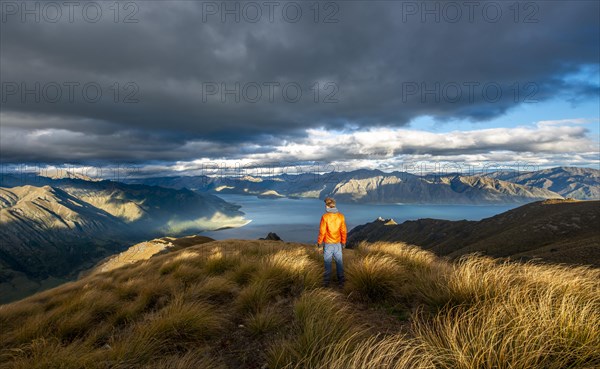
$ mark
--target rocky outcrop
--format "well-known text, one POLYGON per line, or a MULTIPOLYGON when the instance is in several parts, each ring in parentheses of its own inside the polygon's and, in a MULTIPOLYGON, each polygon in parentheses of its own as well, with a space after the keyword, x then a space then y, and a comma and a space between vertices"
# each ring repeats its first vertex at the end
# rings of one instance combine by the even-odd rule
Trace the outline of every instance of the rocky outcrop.
POLYGON ((269 240, 278 241, 282 241, 282 240, 276 233, 270 232, 269 232, 267 236, 264 238, 259 238, 259 240, 269 240))

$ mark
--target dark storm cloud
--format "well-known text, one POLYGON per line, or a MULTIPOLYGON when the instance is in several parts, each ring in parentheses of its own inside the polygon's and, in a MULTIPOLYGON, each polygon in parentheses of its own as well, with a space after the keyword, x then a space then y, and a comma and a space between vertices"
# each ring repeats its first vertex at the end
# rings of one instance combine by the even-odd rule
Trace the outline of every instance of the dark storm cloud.
MULTIPOLYGON (((23 2, 3 2, 1 45, 2 113, 2 161, 153 160, 188 160, 200 157, 233 157, 245 154, 266 153, 287 140, 302 140, 308 128, 340 129, 345 127, 404 126, 413 118, 427 114, 440 120, 467 119, 484 122, 498 116, 529 98, 541 101, 559 96, 572 99, 599 93, 596 85, 564 79, 599 61, 598 1, 565 1, 514 3, 510 2, 474 2, 473 12, 457 1, 461 17, 443 2, 376 2, 360 1, 319 3, 319 23, 309 3, 300 3, 303 13, 295 24, 282 16, 283 1, 275 9, 272 23, 261 3, 262 17, 254 24, 242 15, 238 23, 228 14, 224 23, 220 19, 223 2, 161 1, 137 1, 133 9, 120 2, 119 22, 114 22, 115 13, 108 2, 98 2, 104 14, 96 24, 83 19, 80 5, 70 23, 64 8, 62 18, 54 24, 42 16, 38 24, 31 15, 21 19, 23 8, 6 7, 6 3, 22 6, 23 2), (232 95, 208 94, 224 84, 230 90, 240 83, 241 99, 237 103, 232 95), (23 87, 31 89, 38 83, 42 92, 39 103, 32 94, 21 96, 23 87), (122 19, 133 11, 137 23, 124 23, 122 19), (316 102, 313 87, 317 81, 322 88, 316 102), (252 103, 258 86, 262 94, 258 102, 252 103), (57 102, 47 101, 56 98, 56 85, 62 94, 57 102), (298 86, 303 94, 295 103, 296 93, 298 86), (323 23, 328 14, 336 23, 323 23), (437 88, 440 96, 425 93, 437 88), (280 88, 287 83, 289 88, 285 95, 280 88), (495 21, 497 7, 503 14, 495 21)), ((226 2, 230 7, 244 3, 226 2)))

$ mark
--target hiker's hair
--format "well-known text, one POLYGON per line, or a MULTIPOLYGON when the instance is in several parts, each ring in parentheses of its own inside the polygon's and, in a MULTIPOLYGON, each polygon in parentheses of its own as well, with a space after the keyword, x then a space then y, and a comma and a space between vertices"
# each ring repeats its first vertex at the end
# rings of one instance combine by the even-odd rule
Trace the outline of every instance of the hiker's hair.
POLYGON ((332 208, 334 208, 336 205, 336 203, 334 199, 329 197, 326 197, 324 201, 327 207, 332 208))

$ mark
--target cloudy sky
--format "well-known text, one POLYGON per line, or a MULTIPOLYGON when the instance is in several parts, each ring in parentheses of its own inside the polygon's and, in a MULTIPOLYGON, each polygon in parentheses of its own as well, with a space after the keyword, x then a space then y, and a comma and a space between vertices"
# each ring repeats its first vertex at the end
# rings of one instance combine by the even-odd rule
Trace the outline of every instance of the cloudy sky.
POLYGON ((498 2, 396 1, 245 2, 155 1, 50 3, 1 1, 0 68, 1 87, 0 134, 1 164, 80 165, 134 165, 151 173, 195 174, 208 163, 249 166, 292 166, 318 163, 341 170, 360 168, 399 170, 412 163, 449 163, 550 166, 569 165, 599 167, 600 84, 600 1, 568 1, 498 2))

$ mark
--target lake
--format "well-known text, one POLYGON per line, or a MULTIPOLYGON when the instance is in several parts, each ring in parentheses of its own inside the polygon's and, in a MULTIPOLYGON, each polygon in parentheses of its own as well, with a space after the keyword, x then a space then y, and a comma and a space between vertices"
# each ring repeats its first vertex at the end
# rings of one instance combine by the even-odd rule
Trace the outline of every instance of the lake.
MULTIPOLYGON (((255 239, 266 236, 270 232, 275 232, 285 241, 315 243, 318 235, 318 229, 320 218, 324 211, 324 201, 317 199, 260 199, 254 196, 240 195, 218 195, 225 200, 242 206, 241 210, 251 222, 243 227, 202 233, 217 240, 230 238, 255 239)), ((433 218, 451 220, 479 220, 496 215, 519 206, 515 204, 507 205, 415 205, 393 204, 380 205, 364 204, 345 204, 340 203, 337 208, 345 215, 348 231, 354 227, 374 220, 378 217, 386 218, 393 218, 397 223, 424 218, 433 218)))

